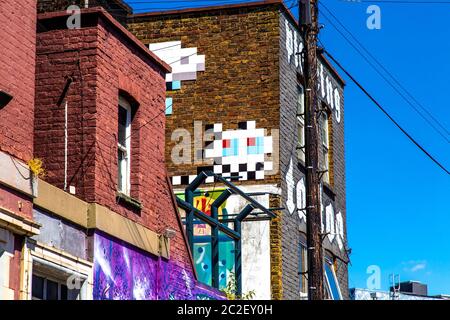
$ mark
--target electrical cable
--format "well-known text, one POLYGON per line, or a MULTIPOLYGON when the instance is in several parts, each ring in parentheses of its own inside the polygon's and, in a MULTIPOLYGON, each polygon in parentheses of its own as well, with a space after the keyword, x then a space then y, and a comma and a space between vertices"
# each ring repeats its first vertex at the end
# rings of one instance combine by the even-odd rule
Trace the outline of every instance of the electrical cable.
POLYGON ((365 56, 339 29, 323 11, 322 14, 325 18, 357 52, 361 55, 372 68, 395 90, 416 112, 421 117, 445 140, 450 143, 448 136, 450 136, 450 132, 445 127, 436 117, 414 97, 386 67, 361 43, 354 35, 324 4, 320 2, 320 4, 355 41, 375 62, 397 85, 401 89, 408 95, 410 99, 416 103, 445 133, 447 136, 443 135, 441 131, 427 118, 411 102, 398 88, 394 86, 390 80, 386 78, 386 76, 379 71, 377 67, 372 64, 365 56))
POLYGON ((393 122, 396 127, 402 131, 408 138, 412 142, 436 164, 445 172, 450 176, 450 171, 442 164, 436 159, 422 146, 395 120, 377 100, 352 76, 325 48, 324 53, 348 76, 364 93, 389 119, 393 122))
POLYGON ((348 2, 353 3, 357 2, 364 3, 374 3, 393 4, 450 4, 450 1, 418 1, 398 0, 358 0, 354 1, 350 0, 340 0, 343 2, 348 2))

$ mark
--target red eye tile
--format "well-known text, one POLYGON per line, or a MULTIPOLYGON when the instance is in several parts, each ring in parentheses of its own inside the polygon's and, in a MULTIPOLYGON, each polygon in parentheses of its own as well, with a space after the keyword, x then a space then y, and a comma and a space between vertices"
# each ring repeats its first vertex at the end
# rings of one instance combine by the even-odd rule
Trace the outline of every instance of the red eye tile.
POLYGON ((247 146, 255 146, 256 144, 256 139, 254 138, 247 138, 247 146))
POLYGON ((230 140, 228 139, 224 140, 223 141, 223 148, 230 148, 230 140))

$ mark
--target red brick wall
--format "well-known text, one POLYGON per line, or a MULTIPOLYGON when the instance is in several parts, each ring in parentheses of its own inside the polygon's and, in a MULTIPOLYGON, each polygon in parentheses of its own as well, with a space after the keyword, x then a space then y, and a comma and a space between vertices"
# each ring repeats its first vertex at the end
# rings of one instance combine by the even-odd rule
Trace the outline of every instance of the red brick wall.
MULTIPOLYGON (((106 18, 102 18, 91 26, 78 30, 62 29, 45 31, 45 27, 38 34, 37 63, 37 81, 35 131, 35 154, 44 159, 48 182, 62 188, 64 183, 64 103, 56 105, 63 90, 67 76, 72 76, 74 80, 67 93, 69 126, 68 159, 68 184, 76 187, 76 196, 88 201, 103 205, 122 215, 158 231, 158 220, 165 211, 169 215, 174 215, 170 201, 170 193, 167 186, 164 160, 165 100, 165 80, 160 68, 137 48, 130 39, 113 27, 106 18), (131 196, 142 203, 143 209, 138 210, 117 201, 116 196, 118 175, 117 170, 117 132, 119 92, 124 92, 138 103, 132 123, 131 152, 131 196), (154 120, 145 125, 150 119, 154 120)), ((47 20, 48 25, 56 24, 47 20)))
POLYGON ((96 135, 98 143, 95 176, 95 202, 107 206, 115 211, 154 229, 162 212, 169 211, 173 216, 173 210, 169 210, 169 194, 165 180, 164 145, 165 115, 165 80, 158 70, 148 65, 148 61, 131 49, 123 44, 126 39, 114 32, 110 32, 105 26, 105 22, 101 20, 98 31, 99 41, 97 92, 97 130, 96 135), (117 177, 117 111, 119 90, 127 92, 139 104, 132 120, 131 137, 131 196, 141 202, 144 210, 138 213, 116 203, 117 177))
POLYGON ((74 79, 67 93, 69 127, 68 160, 68 183, 76 187, 77 196, 89 202, 95 202, 144 225, 157 232, 162 232, 167 226, 176 229, 177 235, 171 242, 171 259, 180 266, 191 266, 182 228, 178 219, 164 163, 165 101, 165 80, 160 68, 133 45, 127 37, 110 26, 106 18, 101 19, 93 25, 79 30, 56 29, 45 31, 45 26, 56 25, 50 21, 45 22, 38 34, 37 63, 37 75, 35 137, 35 153, 43 159, 47 172, 46 180, 62 189, 64 181, 64 103, 56 105, 69 75, 74 79), (131 99, 139 104, 132 120, 131 159, 131 196, 142 203, 142 210, 134 210, 117 201, 117 144, 118 98, 120 92, 125 92, 131 99))
POLYGON ((31 220, 33 215, 32 214, 32 202, 29 197, 21 193, 10 188, 0 184, 0 206, 3 208, 23 217, 31 220))
POLYGON ((0 89, 14 96, 13 100, 4 108, 0 110, 0 149, 22 160, 29 160, 33 153, 33 129, 34 95, 35 54, 36 0, 2 0, 0 7, 0 20, 2 24, 0 31, 1 50, 0 59, 0 89))
POLYGON ((58 105, 58 101, 63 93, 67 77, 73 77, 74 81, 67 92, 68 112, 68 184, 76 187, 77 196, 84 199, 93 199, 94 188, 93 173, 94 175, 93 163, 95 156, 94 140, 95 136, 96 92, 96 82, 97 31, 94 27, 77 30, 56 30, 38 33, 37 41, 35 139, 34 143, 36 156, 43 159, 46 175, 45 180, 63 189, 64 183, 64 102, 58 105))

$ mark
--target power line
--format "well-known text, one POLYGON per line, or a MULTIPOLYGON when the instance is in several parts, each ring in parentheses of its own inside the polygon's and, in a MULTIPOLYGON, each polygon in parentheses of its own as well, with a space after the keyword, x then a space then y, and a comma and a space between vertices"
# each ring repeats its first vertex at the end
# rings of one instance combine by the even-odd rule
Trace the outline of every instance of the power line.
MULTIPOLYGON (((211 8, 212 9, 221 5, 231 5, 243 3, 247 4, 251 4, 259 1, 254 1, 250 2, 240 1, 236 0, 232 2, 225 0, 217 0, 211 5, 207 5, 201 2, 209 0, 198 0, 188 1, 186 0, 186 3, 196 2, 201 5, 195 6, 179 6, 159 7, 137 8, 133 8, 133 12, 129 14, 122 14, 123 10, 121 9, 108 8, 107 11, 114 15, 114 16, 129 19, 133 19, 135 14, 136 15, 148 13, 159 13, 164 14, 164 12, 176 10, 195 9, 211 8), (228 1, 221 3, 217 1, 228 1)), ((281 9, 280 12, 286 12, 295 7, 296 7, 299 0, 284 0, 285 5, 285 9, 281 9), (293 2, 294 4, 288 7, 287 7, 286 3, 293 2)), ((259 12, 267 9, 265 7, 260 7, 262 8, 255 9, 251 12, 259 12)), ((138 2, 143 4, 147 3, 151 4, 153 1, 147 1, 143 2, 138 2)), ((182 0, 176 0, 172 2, 175 3, 178 1, 184 1, 182 0)))
MULTIPOLYGON (((164 10, 174 10, 191 9, 195 9, 205 7, 210 7, 224 5, 229 5, 245 3, 246 4, 251 4, 259 1, 254 1, 250 2, 235 0, 181 0, 176 0, 172 1, 153 1, 131 2, 127 2, 127 4, 132 5, 133 10, 134 11, 164 10), (154 7, 134 8, 133 6, 140 5, 162 5, 164 4, 170 5, 165 7, 154 7), (197 6, 191 6, 192 3, 200 4, 197 6), (169 6, 172 4, 181 4, 177 6, 169 6), (180 5, 184 3, 189 5, 180 5)), ((108 8, 108 11, 124 11, 123 9, 113 8, 108 8)))
MULTIPOLYGON (((154 0, 150 1, 127 1, 128 6, 129 5, 142 4, 163 4, 182 3, 200 3, 204 2, 211 3, 232 2, 229 0, 179 0, 161 1, 163 0, 157 1, 152 1, 154 0)), ((238 3, 243 1, 236 0, 233 2, 238 3)))
POLYGON ((365 47, 343 23, 322 3, 320 3, 327 11, 341 26, 359 45, 378 65, 384 70, 401 89, 417 104, 421 107, 423 111, 427 113, 441 128, 445 131, 448 136, 450 133, 439 121, 439 120, 434 117, 429 110, 420 103, 397 79, 392 73, 387 70, 379 60, 365 47))
POLYGON ((353 34, 325 5, 320 2, 319 4, 324 8, 355 41, 375 62, 379 66, 383 69, 386 74, 396 83, 398 87, 404 91, 409 97, 413 101, 445 132, 446 136, 426 117, 423 114, 394 84, 381 72, 378 69, 351 41, 331 20, 327 15, 322 12, 325 18, 341 35, 363 58, 403 99, 406 102, 413 108, 415 112, 427 122, 443 139, 450 143, 450 139, 448 137, 450 133, 440 121, 434 117, 432 113, 417 100, 400 82, 374 55, 370 53, 370 52, 353 34))
POLYGON ((175 47, 180 45, 178 42, 177 44, 171 45, 165 47, 157 48, 159 49, 149 50, 153 52, 154 52, 170 48, 175 47))
POLYGON ((163 113, 165 113, 169 108, 170 110, 170 105, 163 110, 157 113, 154 117, 150 119, 142 125, 136 129, 132 131, 132 133, 124 139, 126 140, 130 138, 134 133, 139 131, 143 128, 148 125, 155 120, 163 113))
POLYGON ((424 153, 436 164, 445 172, 450 176, 450 171, 447 169, 437 160, 423 147, 404 129, 402 127, 386 110, 352 75, 326 50, 324 48, 324 53, 348 76, 366 95, 395 125, 424 153))
MULTIPOLYGON (((133 8, 133 13, 125 14, 121 14, 124 10, 120 9, 108 8, 107 11, 112 13, 116 16, 127 17, 132 17, 134 13, 135 14, 141 14, 149 12, 170 11, 174 10, 195 9, 199 9, 207 7, 211 7, 206 5, 201 4, 198 6, 188 6, 190 5, 180 6, 155 7, 133 8)), ((226 2, 222 3, 217 3, 217 5, 221 5, 236 4, 236 2, 226 2)))
POLYGON ((417 1, 397 0, 398 1, 392 0, 342 0, 340 1, 352 3, 356 3, 360 2, 361 3, 376 3, 395 4, 450 4, 450 1, 417 1))
MULTIPOLYGON (((173 10, 194 9, 199 9, 207 7, 211 7, 223 5, 246 4, 250 5, 260 1, 251 1, 251 2, 235 0, 176 0, 172 1, 153 1, 131 2, 126 3, 135 5, 140 4, 146 4, 150 5, 155 4, 166 4, 191 3, 195 3, 199 4, 198 6, 182 5, 178 6, 156 7, 133 8, 133 12, 136 14, 140 14, 148 12, 157 11, 169 11, 173 10)), ((113 12, 122 12, 123 9, 108 8, 108 11, 113 12)), ((286 9, 292 9, 296 4, 298 0, 289 0, 284 3, 295 2, 295 4, 286 9)), ((126 14, 122 16, 127 16, 126 14)))

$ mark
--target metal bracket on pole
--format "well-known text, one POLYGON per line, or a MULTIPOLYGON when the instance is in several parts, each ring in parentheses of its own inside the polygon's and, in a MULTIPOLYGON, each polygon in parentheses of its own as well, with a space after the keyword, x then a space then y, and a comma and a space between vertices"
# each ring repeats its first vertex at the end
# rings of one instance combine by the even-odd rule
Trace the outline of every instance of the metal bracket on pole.
POLYGON ((322 170, 317 172, 319 177, 319 181, 322 181, 323 175, 329 171, 330 170, 322 170))
POLYGON ((322 243, 326 238, 326 237, 332 233, 328 232, 326 233, 322 233, 320 234, 321 238, 322 243))
POLYGON ((328 111, 327 108, 321 108, 318 110, 316 110, 317 116, 317 121, 320 121, 320 117, 322 114, 327 112, 328 111))

